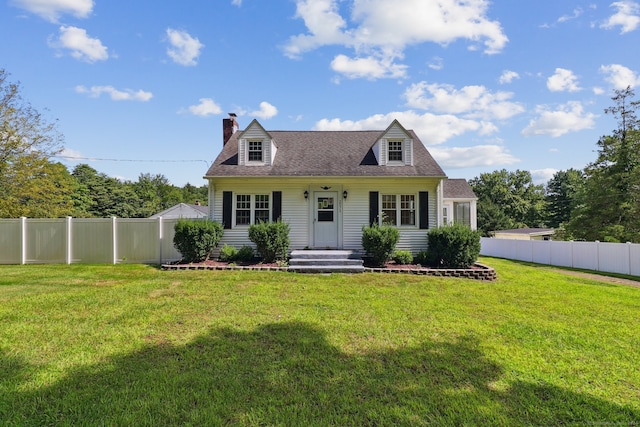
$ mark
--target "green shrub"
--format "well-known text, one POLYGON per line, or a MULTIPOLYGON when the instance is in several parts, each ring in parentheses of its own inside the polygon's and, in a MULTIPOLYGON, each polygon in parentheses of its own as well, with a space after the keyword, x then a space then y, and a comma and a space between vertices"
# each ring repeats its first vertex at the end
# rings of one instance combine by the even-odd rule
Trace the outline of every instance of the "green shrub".
POLYGON ((402 265, 407 264, 411 264, 413 261, 413 257, 410 251, 406 250, 396 250, 393 254, 392 258, 395 263, 398 264, 402 265))
POLYGON ((218 246, 224 230, 221 224, 208 220, 192 220, 180 219, 174 227, 175 233, 173 240, 174 246, 182 256, 184 261, 189 262, 201 262, 207 259, 214 248, 218 246))
POLYGON ((399 240, 400 236, 398 229, 394 227, 385 225, 381 226, 375 224, 371 226, 364 226, 362 229, 362 245, 366 253, 371 259, 372 264, 378 266, 383 266, 386 262, 390 260, 392 255, 399 240))
POLYGON ((427 251, 419 251, 414 258, 414 262, 419 265, 426 266, 428 265, 427 259, 427 251))
POLYGON ((428 233, 427 265, 435 267, 454 268, 467 268, 475 263, 479 255, 481 247, 480 240, 481 235, 480 232, 471 230, 468 226, 458 224, 431 229, 428 233))
POLYGON ((252 247, 248 246, 244 246, 240 248, 240 249, 237 253, 236 260, 239 262, 249 262, 253 260, 254 258, 254 251, 252 247))
POLYGON ((256 244, 257 251, 260 255, 264 263, 271 263, 280 260, 285 260, 287 257, 287 252, 290 244, 289 237, 289 225, 283 222, 279 221, 270 223, 262 222, 250 226, 248 234, 251 241, 256 244))
POLYGON ((226 244, 221 248, 219 256, 219 260, 223 262, 235 262, 237 259, 238 254, 238 250, 234 247, 226 244))

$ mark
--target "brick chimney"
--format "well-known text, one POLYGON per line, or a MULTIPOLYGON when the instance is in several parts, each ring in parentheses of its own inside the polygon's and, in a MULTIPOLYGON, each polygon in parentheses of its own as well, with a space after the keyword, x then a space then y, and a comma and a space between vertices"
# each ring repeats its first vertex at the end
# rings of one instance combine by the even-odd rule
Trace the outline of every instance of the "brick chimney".
POLYGON ((238 130, 238 124, 236 120, 237 115, 234 113, 229 113, 229 118, 223 119, 223 145, 227 145, 226 144, 234 133, 238 130))

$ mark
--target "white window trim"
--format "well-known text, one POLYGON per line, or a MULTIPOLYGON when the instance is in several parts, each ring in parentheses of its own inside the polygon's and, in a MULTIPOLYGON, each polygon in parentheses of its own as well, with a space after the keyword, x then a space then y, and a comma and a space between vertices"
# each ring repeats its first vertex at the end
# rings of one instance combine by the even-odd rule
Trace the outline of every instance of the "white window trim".
POLYGON ((272 217, 273 201, 272 195, 267 193, 233 193, 233 207, 232 216, 233 228, 247 228, 255 224, 255 210, 256 196, 268 196, 269 209, 268 220, 270 221, 272 217), (250 196, 250 224, 237 224, 237 196, 250 196))
POLYGON ((399 139, 387 139, 386 155, 387 165, 392 166, 405 166, 405 147, 406 141, 399 139), (391 160, 389 154, 391 150, 389 148, 392 143, 400 143, 400 149, 399 151, 401 155, 401 160, 391 160))
POLYGON ((383 196, 395 196, 396 206, 395 208, 396 212, 396 217, 398 224, 392 226, 397 228, 408 229, 417 229, 419 226, 419 217, 418 219, 419 211, 418 206, 419 198, 417 193, 379 193, 379 211, 378 215, 379 221, 379 225, 383 225, 383 211, 386 209, 383 209, 383 196), (414 205, 412 210, 414 214, 414 225, 404 224, 406 225, 401 224, 401 214, 403 210, 401 206, 401 196, 413 196, 414 205))
POLYGON ((266 155, 265 145, 266 143, 264 139, 255 138, 246 139, 245 154, 246 157, 244 162, 248 165, 265 165, 265 153, 266 155), (261 160, 250 160, 250 149, 251 143, 255 143, 258 142, 261 144, 261 160))

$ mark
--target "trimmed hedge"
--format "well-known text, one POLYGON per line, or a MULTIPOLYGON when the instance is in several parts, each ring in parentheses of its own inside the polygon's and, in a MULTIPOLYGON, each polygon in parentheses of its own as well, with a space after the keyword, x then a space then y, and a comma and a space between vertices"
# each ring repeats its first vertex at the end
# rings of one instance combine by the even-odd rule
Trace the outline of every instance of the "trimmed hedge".
POLYGON ((396 264, 401 265, 412 264, 412 263, 414 259, 411 252, 407 250, 396 250, 393 254, 392 258, 393 260, 396 264))
POLYGON ((363 226, 362 231, 362 245, 366 253, 371 259, 372 264, 376 266, 383 266, 386 262, 390 260, 394 252, 396 244, 398 243, 400 236, 399 230, 395 227, 384 225, 380 226, 375 224, 371 226, 363 226))
POLYGON ((263 262, 270 263, 281 260, 286 260, 289 246, 289 225, 280 221, 268 223, 264 222, 251 225, 248 232, 249 238, 252 242, 256 244, 256 248, 261 257, 263 262))
POLYGON ((431 229, 428 233, 428 249, 426 255, 426 259, 427 265, 434 267, 453 268, 468 268, 476 262, 480 253, 481 247, 480 239, 482 234, 478 231, 473 231, 467 226, 458 224, 431 229))
POLYGON ((208 220, 192 220, 180 219, 174 227, 175 233, 173 240, 174 246, 180 253, 186 262, 200 262, 205 261, 213 250, 217 247, 224 232, 222 224, 208 220))

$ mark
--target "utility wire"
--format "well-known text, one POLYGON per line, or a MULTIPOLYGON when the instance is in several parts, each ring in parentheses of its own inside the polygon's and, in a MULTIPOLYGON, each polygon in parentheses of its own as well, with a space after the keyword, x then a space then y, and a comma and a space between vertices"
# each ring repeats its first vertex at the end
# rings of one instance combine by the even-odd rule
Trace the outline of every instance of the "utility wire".
POLYGON ((136 162, 159 163, 175 163, 198 162, 204 162, 209 167, 209 162, 205 160, 200 159, 190 160, 163 160, 141 159, 119 159, 107 158, 85 157, 71 156, 57 155, 51 156, 51 157, 67 159, 68 160, 78 160, 101 161, 126 162, 136 162))

